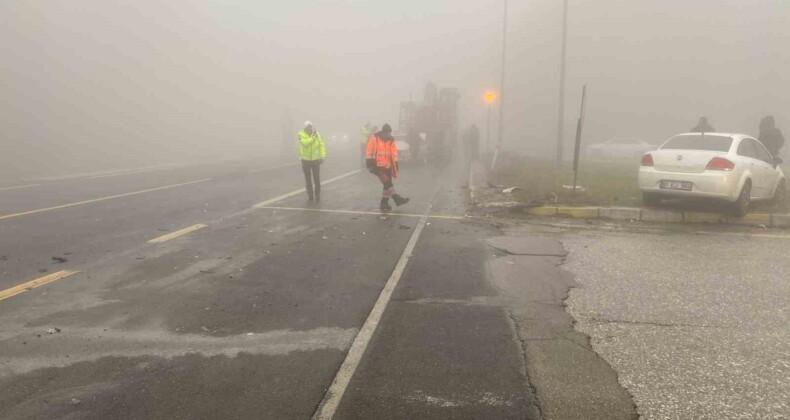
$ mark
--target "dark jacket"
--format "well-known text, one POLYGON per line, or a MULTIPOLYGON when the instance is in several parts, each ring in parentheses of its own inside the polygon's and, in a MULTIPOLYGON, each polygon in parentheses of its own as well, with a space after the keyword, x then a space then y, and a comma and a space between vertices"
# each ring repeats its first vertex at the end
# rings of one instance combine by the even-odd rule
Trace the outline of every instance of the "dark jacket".
POLYGON ((760 142, 770 151, 773 156, 778 156, 780 150, 783 146, 785 141, 782 134, 780 130, 774 127, 770 128, 760 132, 759 137, 760 142))
POLYGON ((759 140, 769 151, 774 156, 778 156, 780 150, 783 146, 785 141, 780 130, 775 127, 775 123, 773 117, 764 117, 760 124, 759 140))
POLYGON ((697 126, 693 127, 689 132, 701 132, 705 133, 716 132, 715 128, 710 125, 709 123, 705 122, 699 122, 697 126))

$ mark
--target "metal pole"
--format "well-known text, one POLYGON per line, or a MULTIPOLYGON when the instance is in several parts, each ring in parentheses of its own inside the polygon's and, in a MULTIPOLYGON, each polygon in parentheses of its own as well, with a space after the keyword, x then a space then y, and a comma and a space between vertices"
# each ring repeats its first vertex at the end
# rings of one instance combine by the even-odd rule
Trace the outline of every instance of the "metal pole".
POLYGON ((569 0, 564 0, 562 37, 561 61, 558 109, 557 148, 556 157, 556 164, 560 165, 563 159, 563 142, 565 95, 566 65, 567 35, 568 1, 569 0))
POLYGON ((499 113, 497 147, 500 147, 503 141, 504 114, 505 108, 505 73, 507 30, 507 0, 504 0, 503 30, 502 41, 501 67, 500 90, 499 100, 500 104, 499 113))
POLYGON ((486 152, 490 152, 490 127, 491 107, 491 103, 488 104, 487 115, 486 136, 486 152))

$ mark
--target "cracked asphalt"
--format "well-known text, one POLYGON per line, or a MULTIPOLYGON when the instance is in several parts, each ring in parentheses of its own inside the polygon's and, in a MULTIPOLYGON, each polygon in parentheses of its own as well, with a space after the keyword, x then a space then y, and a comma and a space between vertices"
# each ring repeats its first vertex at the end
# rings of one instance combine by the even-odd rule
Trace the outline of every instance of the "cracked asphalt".
POLYGON ((593 347, 617 372, 620 383, 632 394, 639 414, 646 419, 695 418, 790 418, 790 241, 789 237, 754 237, 694 234, 691 226, 685 231, 660 232, 610 232, 591 230, 563 231, 561 241, 569 253, 563 268, 573 274, 578 285, 567 300, 568 311, 577 320, 576 329, 590 336, 593 347))

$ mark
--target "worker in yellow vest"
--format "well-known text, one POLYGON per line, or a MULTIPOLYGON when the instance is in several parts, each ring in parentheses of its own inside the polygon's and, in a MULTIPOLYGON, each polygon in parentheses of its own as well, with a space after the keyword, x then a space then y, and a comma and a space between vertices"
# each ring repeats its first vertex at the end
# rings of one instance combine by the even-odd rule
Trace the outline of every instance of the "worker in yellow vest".
POLYGON ((365 164, 365 158, 366 150, 369 138, 372 133, 370 124, 368 121, 360 130, 360 147, 359 147, 361 163, 364 168, 365 164))
POLYGON ((313 124, 309 121, 305 121, 303 130, 299 131, 298 135, 300 144, 300 158, 305 179, 306 191, 310 202, 316 201, 320 201, 321 195, 320 166, 326 158, 326 146, 319 132, 314 129, 313 124))

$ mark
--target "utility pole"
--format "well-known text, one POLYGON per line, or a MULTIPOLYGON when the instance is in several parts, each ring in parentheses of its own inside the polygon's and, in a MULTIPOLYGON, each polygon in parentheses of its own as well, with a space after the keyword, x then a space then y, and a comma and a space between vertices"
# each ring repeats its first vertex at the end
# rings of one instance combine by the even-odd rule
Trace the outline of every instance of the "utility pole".
POLYGON ((484 100, 487 105, 487 111, 486 134, 486 152, 490 151, 490 123, 491 111, 492 105, 496 99, 496 92, 488 90, 483 96, 484 100))
POLYGON ((504 115, 505 107, 505 65, 506 61, 507 29, 507 0, 504 0, 503 34, 502 36, 501 73, 499 95, 500 108, 499 110, 498 133, 498 140, 497 138, 498 147, 501 146, 503 139, 504 115))
POLYGON ((500 89, 500 102, 498 126, 497 137, 497 144, 494 150, 491 167, 492 171, 495 168, 498 154, 501 150, 503 140, 505 101, 505 70, 506 56, 507 34, 507 0, 504 0, 503 27, 502 41, 501 66, 500 89))
POLYGON ((486 151, 487 153, 490 149, 490 126, 491 108, 491 104, 489 103, 487 107, 487 114, 486 135, 486 151))
POLYGON ((567 37, 568 0, 564 0, 563 11, 562 45, 561 52, 560 86, 559 87, 557 141, 556 164, 559 166, 562 162, 563 158, 563 141, 565 98, 566 61, 567 37))

